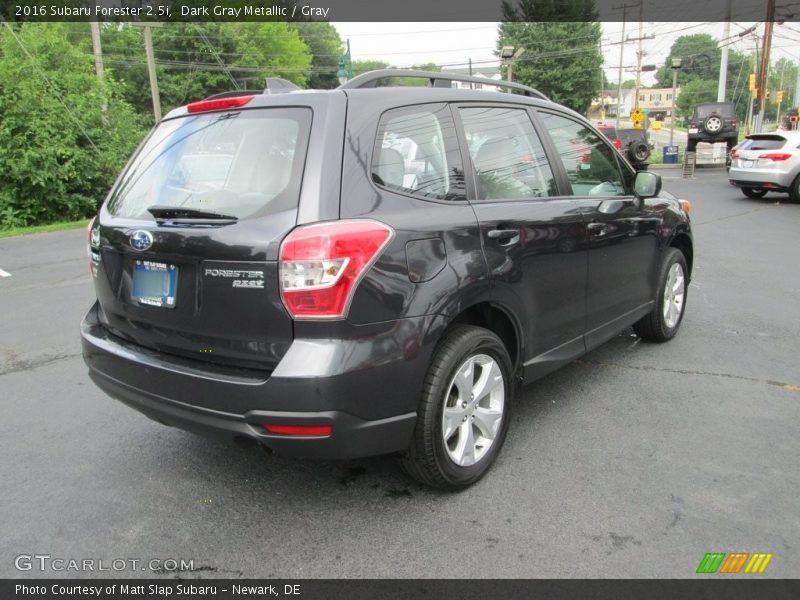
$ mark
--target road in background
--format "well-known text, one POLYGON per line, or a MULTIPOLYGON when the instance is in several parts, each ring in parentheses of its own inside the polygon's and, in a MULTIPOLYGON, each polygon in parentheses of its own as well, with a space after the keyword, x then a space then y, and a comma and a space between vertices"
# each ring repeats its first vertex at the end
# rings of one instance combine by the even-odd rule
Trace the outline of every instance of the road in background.
MULTIPOLYGON (((102 394, 89 380, 79 352, 78 322, 93 301, 82 230, 0 239, 0 267, 12 275, 0 279, 0 361, 3 509, 0 513, 0 577, 41 576, 41 572, 16 572, 12 559, 19 554, 43 553, 62 558, 193 558, 195 568, 180 577, 512 577, 692 577, 705 552, 770 552, 775 555, 763 577, 800 577, 800 522, 797 517, 797 491, 800 487, 800 371, 800 276, 800 206, 774 195, 752 201, 727 184, 723 169, 706 169, 693 180, 680 180, 678 171, 663 171, 666 188, 693 201, 697 259, 682 330, 674 341, 661 345, 644 343, 627 331, 582 359, 528 387, 516 403, 507 442, 495 466, 481 482, 460 494, 442 494, 424 488, 403 477, 390 457, 336 463, 290 460, 203 439, 153 422, 102 394)), ((122 573, 118 576, 154 576, 151 572, 122 573)))

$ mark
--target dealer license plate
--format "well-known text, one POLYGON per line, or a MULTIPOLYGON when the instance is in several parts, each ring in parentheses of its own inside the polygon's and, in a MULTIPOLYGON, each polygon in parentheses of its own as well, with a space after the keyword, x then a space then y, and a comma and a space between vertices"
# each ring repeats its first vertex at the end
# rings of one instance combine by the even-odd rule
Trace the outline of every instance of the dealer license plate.
POLYGON ((143 260, 138 260, 134 263, 132 298, 135 302, 152 306, 167 308, 174 308, 176 303, 176 297, 178 269, 175 265, 165 263, 143 260))

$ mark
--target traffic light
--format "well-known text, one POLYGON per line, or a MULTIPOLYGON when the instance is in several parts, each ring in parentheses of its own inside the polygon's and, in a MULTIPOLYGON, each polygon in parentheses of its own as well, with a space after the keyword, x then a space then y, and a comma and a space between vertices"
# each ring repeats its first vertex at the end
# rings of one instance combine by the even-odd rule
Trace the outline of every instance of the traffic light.
POLYGON ((776 101, 775 99, 776 104, 781 104, 783 99, 784 91, 782 90, 778 90, 776 94, 776 101))
POLYGON ((752 72, 749 76, 749 89, 752 93, 756 91, 756 74, 752 72))

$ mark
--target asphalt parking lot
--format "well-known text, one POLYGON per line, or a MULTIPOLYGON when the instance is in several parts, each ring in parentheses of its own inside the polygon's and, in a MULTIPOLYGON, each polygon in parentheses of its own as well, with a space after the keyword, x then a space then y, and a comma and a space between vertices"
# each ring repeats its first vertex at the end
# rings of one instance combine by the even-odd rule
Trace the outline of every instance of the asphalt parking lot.
MULTIPOLYGON (((155 423, 104 395, 89 381, 80 354, 78 323, 93 299, 82 230, 0 239, 0 268, 12 275, 0 278, 0 373, 3 509, 0 513, 0 577, 89 576, 93 573, 18 571, 13 559, 20 554, 47 554, 65 559, 193 559, 195 568, 180 577, 437 577, 520 578, 543 577, 691 577, 706 552, 768 552, 774 555, 763 577, 800 577, 800 435, 800 206, 777 194, 753 201, 729 186, 723 169, 698 169, 694 180, 680 180, 678 171, 662 171, 667 189, 692 201, 696 244, 695 271, 681 333, 667 345, 646 344, 626 332, 584 358, 526 388, 517 403, 505 449, 487 477, 467 491, 454 495, 430 491, 406 479, 389 457, 339 463, 290 460, 203 439, 155 423)), ((144 570, 103 575, 171 577, 144 570)))

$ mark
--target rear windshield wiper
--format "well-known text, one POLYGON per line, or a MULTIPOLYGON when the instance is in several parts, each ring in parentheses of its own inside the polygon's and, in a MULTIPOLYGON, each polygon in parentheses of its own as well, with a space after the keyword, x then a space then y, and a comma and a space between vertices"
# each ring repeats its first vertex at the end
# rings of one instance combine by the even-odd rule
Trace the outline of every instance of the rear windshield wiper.
POLYGON ((157 206, 152 206, 147 209, 155 218, 158 224, 195 224, 199 225, 206 224, 222 225, 235 223, 239 219, 235 216, 222 214, 208 211, 179 207, 157 206))

